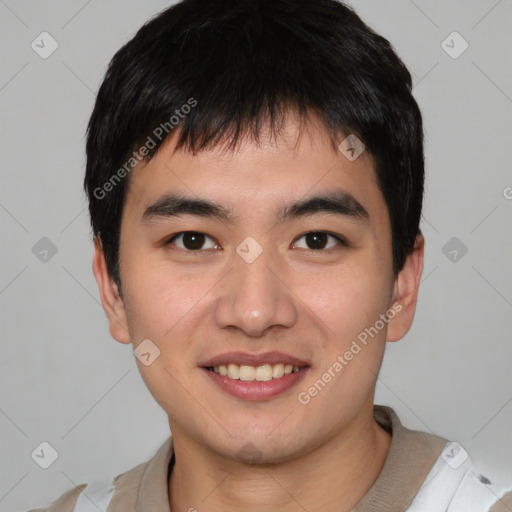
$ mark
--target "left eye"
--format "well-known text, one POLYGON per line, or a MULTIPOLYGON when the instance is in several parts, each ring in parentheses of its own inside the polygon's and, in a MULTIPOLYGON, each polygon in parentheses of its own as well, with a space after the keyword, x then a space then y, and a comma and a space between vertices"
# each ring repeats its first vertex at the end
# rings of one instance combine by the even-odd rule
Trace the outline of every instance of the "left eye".
POLYGON ((340 244, 343 246, 347 245, 344 240, 339 237, 322 231, 316 232, 310 232, 306 233, 299 238, 299 240, 303 238, 305 239, 307 245, 311 245, 313 247, 303 247, 303 248, 312 250, 316 250, 329 249, 336 245, 336 243, 340 244), (335 243, 327 247, 327 241, 329 237, 335 241, 335 243))

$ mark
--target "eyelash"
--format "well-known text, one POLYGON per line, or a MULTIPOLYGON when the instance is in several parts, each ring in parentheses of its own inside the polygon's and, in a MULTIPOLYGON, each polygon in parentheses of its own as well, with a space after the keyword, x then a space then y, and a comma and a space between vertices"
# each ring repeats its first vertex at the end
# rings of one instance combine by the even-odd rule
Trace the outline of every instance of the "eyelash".
MULTIPOLYGON (((348 247, 348 244, 345 239, 338 235, 325 231, 309 231, 304 233, 297 238, 297 241, 309 234, 324 234, 329 236, 334 239, 338 242, 340 246, 344 247, 348 247)), ((198 231, 183 231, 185 232, 180 232, 173 235, 166 241, 164 245, 167 246, 172 244, 174 240, 188 233, 193 233, 199 235, 203 235, 213 240, 213 238, 206 234, 198 231)), ((184 248, 177 248, 180 250, 190 253, 196 253, 203 252, 204 249, 191 250, 184 248)), ((304 249, 313 252, 326 252, 335 248, 331 247, 327 249, 304 249)))

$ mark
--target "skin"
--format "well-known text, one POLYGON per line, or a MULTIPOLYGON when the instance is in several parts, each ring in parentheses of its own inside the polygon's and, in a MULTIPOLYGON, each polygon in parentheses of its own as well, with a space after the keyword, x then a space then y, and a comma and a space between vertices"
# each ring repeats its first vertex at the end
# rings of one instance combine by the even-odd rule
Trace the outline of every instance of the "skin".
POLYGON ((321 124, 313 118, 307 130, 298 138, 298 120, 290 114, 277 141, 262 135, 259 144, 247 138, 235 152, 218 147, 194 155, 184 150, 174 152, 175 136, 170 136, 150 163, 140 164, 132 171, 121 224, 120 257, 122 299, 107 270, 100 241, 96 239, 93 268, 113 339, 135 347, 148 338, 160 349, 160 355, 148 367, 135 359, 148 389, 168 415, 177 460, 169 480, 171 510, 254 511, 267 507, 284 511, 350 511, 376 480, 386 459, 392 437, 373 420, 374 390, 386 343, 400 340, 409 330, 413 320, 423 263, 424 240, 420 235, 400 274, 393 277, 390 222, 386 204, 377 184, 373 161, 367 150, 353 162, 333 150, 321 124), (222 392, 197 365, 208 357, 236 350, 256 353, 277 350, 303 358, 311 367, 302 382, 280 395, 264 401, 245 401, 222 392), (344 216, 321 213, 276 224, 274 209, 280 205, 341 187, 355 196, 370 214, 367 224, 344 216), (159 220, 147 226, 141 220, 143 211, 168 191, 216 201, 233 209, 237 216, 233 223, 190 215, 159 220), (306 405, 299 402, 297 394, 308 389, 347 350, 359 333, 376 322, 396 302, 402 310, 306 405), (172 235, 192 230, 208 235, 201 253, 186 250, 180 237, 167 247, 165 243, 172 235), (325 240, 329 247, 314 251, 302 235, 312 231, 327 231, 347 238, 347 248, 330 237, 325 240), (236 247, 249 235, 261 245, 263 253, 250 265, 236 253, 236 247))

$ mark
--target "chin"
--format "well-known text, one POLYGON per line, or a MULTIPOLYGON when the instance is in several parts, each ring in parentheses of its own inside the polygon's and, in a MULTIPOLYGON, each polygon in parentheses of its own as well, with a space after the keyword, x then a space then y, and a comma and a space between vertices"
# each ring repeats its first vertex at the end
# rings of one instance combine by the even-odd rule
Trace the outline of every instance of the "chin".
POLYGON ((253 430, 249 434, 247 430, 240 435, 232 437, 226 436, 223 443, 210 447, 219 454, 218 455, 250 465, 271 464, 283 463, 296 458, 310 451, 309 448, 312 444, 299 438, 291 431, 282 431, 268 435, 276 425, 275 422, 273 426, 267 429, 263 429, 261 435, 257 435, 253 430), (290 440, 293 440, 293 444, 290 444, 290 440))

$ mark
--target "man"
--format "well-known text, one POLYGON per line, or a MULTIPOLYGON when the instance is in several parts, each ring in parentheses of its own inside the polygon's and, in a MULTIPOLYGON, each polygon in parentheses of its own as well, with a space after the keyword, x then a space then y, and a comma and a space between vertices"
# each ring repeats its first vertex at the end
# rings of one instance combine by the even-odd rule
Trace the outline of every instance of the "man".
POLYGON ((91 482, 62 494, 47 511, 95 510, 132 512, 268 510, 321 512, 414 511, 485 512, 512 508, 512 496, 475 471, 465 448, 444 438, 404 428, 392 408, 374 405, 375 386, 386 343, 401 340, 412 326, 423 265, 424 240, 419 228, 424 178, 422 117, 411 92, 411 76, 386 39, 372 32, 351 9, 333 0, 184 0, 152 19, 112 58, 88 126, 86 184, 95 244, 93 268, 113 339, 133 346, 139 371, 153 396, 167 414, 172 435, 151 460, 106 481, 91 482))

